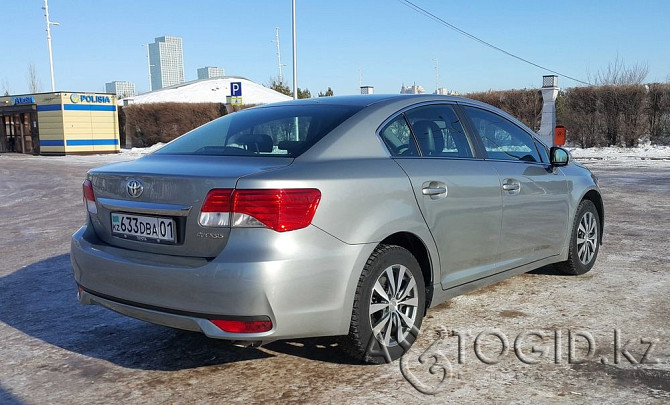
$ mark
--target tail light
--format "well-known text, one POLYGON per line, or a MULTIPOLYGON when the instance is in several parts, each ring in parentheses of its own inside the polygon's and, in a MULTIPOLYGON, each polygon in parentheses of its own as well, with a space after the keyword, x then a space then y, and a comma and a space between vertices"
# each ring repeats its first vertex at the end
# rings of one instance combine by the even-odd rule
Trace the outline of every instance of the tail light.
POLYGON ((266 320, 243 321, 237 320, 209 320, 215 325, 224 332, 233 333, 260 333, 270 331, 272 328, 272 321, 268 319, 266 320))
POLYGON ((97 207, 95 202, 95 198, 91 181, 87 179, 83 182, 82 186, 83 190, 83 200, 85 205, 88 212, 92 214, 97 214, 97 207))
POLYGON ((225 227, 230 225, 230 215, 233 189, 216 189, 209 192, 202 207, 199 221, 200 225, 208 227, 225 227))
POLYGON ((262 189, 242 190, 216 189, 209 192, 202 207, 199 222, 201 226, 212 227, 232 226, 237 227, 267 227, 278 232, 283 232, 305 228, 311 223, 321 197, 319 189, 262 189))

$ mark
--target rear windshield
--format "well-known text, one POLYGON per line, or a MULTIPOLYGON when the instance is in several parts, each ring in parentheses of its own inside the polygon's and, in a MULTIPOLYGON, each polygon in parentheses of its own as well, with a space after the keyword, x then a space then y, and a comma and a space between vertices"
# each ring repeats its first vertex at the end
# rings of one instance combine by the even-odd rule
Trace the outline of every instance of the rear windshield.
POLYGON ((332 130, 361 109, 361 107, 330 105, 298 105, 255 108, 232 113, 213 121, 183 135, 154 153, 161 154, 211 155, 226 156, 261 156, 296 157, 308 149, 332 130))

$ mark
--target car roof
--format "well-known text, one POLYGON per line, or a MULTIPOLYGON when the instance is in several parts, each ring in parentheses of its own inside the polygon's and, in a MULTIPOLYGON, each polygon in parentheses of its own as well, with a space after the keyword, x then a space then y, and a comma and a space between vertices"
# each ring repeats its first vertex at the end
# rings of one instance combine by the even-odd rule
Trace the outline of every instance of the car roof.
POLYGON ((475 101, 460 97, 440 95, 421 95, 399 94, 372 94, 370 95, 351 95, 320 97, 315 97, 288 101, 270 104, 270 106, 292 105, 290 106, 319 104, 328 105, 334 105, 358 107, 366 107, 375 104, 385 102, 393 102, 405 100, 409 103, 415 103, 423 101, 462 101, 466 100, 471 101, 475 101))

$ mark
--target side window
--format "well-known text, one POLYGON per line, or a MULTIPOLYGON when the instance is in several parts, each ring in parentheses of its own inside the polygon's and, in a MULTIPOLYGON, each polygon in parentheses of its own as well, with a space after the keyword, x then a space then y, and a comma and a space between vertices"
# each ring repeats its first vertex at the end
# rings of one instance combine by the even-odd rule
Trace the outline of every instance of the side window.
POLYGON ((403 115, 401 114, 391 121, 382 129, 381 134, 382 139, 389 150, 392 156, 416 156, 418 155, 414 141, 411 135, 410 129, 403 115))
POLYGON ((541 160, 532 137, 527 133, 509 120, 488 111, 477 108, 464 106, 464 108, 474 125, 476 130, 482 141, 488 156, 491 159, 508 160, 514 160, 530 162, 540 162, 541 160))
POLYGON ((448 157, 469 158, 473 157, 472 148, 463 128, 459 120, 452 107, 448 105, 431 105, 429 106, 419 107, 406 113, 406 116, 411 126, 419 147, 422 156, 441 157, 448 157))

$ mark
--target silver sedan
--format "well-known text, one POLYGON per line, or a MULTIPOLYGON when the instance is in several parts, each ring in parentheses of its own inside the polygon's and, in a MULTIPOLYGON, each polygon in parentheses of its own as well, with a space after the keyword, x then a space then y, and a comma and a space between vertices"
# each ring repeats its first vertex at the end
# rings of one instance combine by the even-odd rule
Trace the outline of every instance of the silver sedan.
POLYGON ((414 343, 427 309, 457 295, 551 263, 566 274, 583 274, 593 267, 602 238, 604 209, 596 178, 563 149, 544 145, 531 130, 504 112, 470 99, 440 96, 371 95, 312 99, 261 106, 227 115, 183 135, 152 154, 135 161, 113 164, 89 171, 82 188, 89 221, 72 236, 71 258, 82 304, 96 304, 145 321, 203 333, 210 337, 260 344, 279 339, 343 335, 352 354, 363 361, 375 363, 397 359, 414 343))

